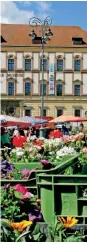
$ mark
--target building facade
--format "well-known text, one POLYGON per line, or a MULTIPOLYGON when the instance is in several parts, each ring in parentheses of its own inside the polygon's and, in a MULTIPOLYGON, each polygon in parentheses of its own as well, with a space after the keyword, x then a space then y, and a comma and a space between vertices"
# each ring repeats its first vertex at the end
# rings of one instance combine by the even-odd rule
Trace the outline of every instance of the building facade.
MULTIPOLYGON (((51 116, 56 117, 62 114, 72 114, 76 116, 80 116, 85 117, 87 116, 87 32, 83 30, 79 27, 74 27, 52 26, 53 35, 49 43, 46 44, 44 50, 44 112, 44 116, 51 116), (50 79, 50 67, 53 66, 53 74, 50 79)), ((42 77, 42 60, 42 56, 41 45, 36 44, 32 44, 32 40, 29 36, 30 26, 26 25, 14 25, 2 24, 1 39, 1 72, 1 113, 4 114, 14 115, 18 117, 27 116, 41 116, 41 95, 42 83, 41 85, 42 77)))

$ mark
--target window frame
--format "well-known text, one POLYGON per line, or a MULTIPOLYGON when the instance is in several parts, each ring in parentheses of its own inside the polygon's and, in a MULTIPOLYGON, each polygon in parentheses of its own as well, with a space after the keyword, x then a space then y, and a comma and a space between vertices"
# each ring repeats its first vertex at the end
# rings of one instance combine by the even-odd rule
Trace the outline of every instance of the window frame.
POLYGON ((56 86, 56 96, 63 96, 63 84, 61 83, 57 83, 56 86), (58 95, 58 85, 61 85, 62 87, 62 94, 60 95, 58 95))
POLYGON ((75 58, 74 60, 74 71, 80 71, 81 69, 81 59, 79 58, 75 58), (80 62, 80 66, 79 64, 80 68, 78 68, 78 66, 75 62, 78 61, 80 62), (77 65, 77 69, 76 67, 77 65))
POLYGON ((79 108, 75 108, 74 111, 74 116, 76 117, 81 117, 81 109, 79 108), (79 115, 75 115, 76 110, 77 111, 80 111, 80 116, 79 115))
POLYGON ((31 94, 31 82, 27 82, 26 80, 25 84, 24 89, 25 96, 30 96, 31 94), (30 86, 30 93, 27 93, 26 90, 26 85, 29 84, 30 86))
POLYGON ((64 67, 63 66, 64 62, 63 64, 63 58, 58 58, 57 61, 57 71, 61 71, 59 72, 63 71, 64 67), (58 61, 62 61, 62 68, 58 68, 58 61))
POLYGON ((15 83, 11 81, 8 82, 8 96, 14 96, 15 95, 15 83), (13 85, 13 92, 11 92, 12 91, 12 87, 9 87, 9 84, 12 84, 13 85), (9 90, 11 91, 9 92, 9 90), (10 94, 10 93, 12 93, 10 94), (11 89, 11 90, 10 89, 11 89))
POLYGON ((31 58, 25 58, 25 71, 31 71, 31 58), (26 68, 26 64, 30 66, 30 68, 26 68), (30 63, 26 63, 26 61, 30 61, 30 63))
POLYGON ((62 115, 63 115, 63 109, 61 108, 56 108, 56 117, 58 117, 62 115), (58 110, 59 111, 62 111, 60 115, 57 115, 58 110))
POLYGON ((9 56, 8 60, 8 71, 14 71, 15 69, 15 62, 14 58, 10 58, 9 56), (9 61, 13 61, 13 63, 9 63, 9 61), (12 67, 9 68, 10 65, 12 67))
POLYGON ((32 114, 31 109, 25 109, 25 116, 32 116, 32 114), (26 111, 29 111, 30 113, 30 115, 26 115, 26 111))
POLYGON ((74 96, 80 96, 81 94, 81 86, 82 85, 78 84, 75 83, 74 85, 74 96), (75 91, 75 87, 78 86, 80 87, 78 90, 78 87, 75 91), (75 92, 77 91, 78 92, 79 90, 79 94, 76 94, 75 92))

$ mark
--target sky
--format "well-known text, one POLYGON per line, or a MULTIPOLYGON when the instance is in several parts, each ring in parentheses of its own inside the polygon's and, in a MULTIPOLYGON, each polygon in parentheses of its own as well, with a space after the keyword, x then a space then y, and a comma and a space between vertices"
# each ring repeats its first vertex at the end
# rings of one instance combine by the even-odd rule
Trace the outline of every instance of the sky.
POLYGON ((64 25, 79 26, 85 30, 87 31, 87 1, 2 1, 1 4, 1 16, 0 21, 1 23, 20 24, 29 24, 29 19, 33 17, 34 16, 39 18, 43 20, 44 19, 48 16, 48 15, 52 17, 52 24, 55 25, 64 25))

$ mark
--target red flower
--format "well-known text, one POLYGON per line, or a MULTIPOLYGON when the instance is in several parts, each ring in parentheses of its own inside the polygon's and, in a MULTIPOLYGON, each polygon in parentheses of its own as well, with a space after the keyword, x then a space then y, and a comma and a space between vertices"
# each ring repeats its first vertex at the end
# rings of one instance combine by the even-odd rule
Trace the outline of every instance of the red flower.
POLYGON ((29 190, 20 184, 18 184, 14 186, 14 190, 15 190, 23 194, 24 196, 28 191, 29 190))
POLYGON ((26 137, 22 136, 17 136, 19 137, 14 137, 13 140, 13 146, 18 147, 22 147, 24 142, 26 142, 26 137))

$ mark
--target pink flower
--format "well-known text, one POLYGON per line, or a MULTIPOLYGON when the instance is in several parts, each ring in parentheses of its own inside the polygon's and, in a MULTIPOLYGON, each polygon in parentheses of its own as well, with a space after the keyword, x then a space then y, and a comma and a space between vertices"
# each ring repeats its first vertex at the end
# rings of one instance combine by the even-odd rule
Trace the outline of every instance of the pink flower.
POLYGON ((39 206, 41 202, 41 201, 42 200, 38 199, 36 201, 39 206))
POLYGON ((18 184, 14 186, 14 190, 15 190, 23 194, 24 196, 28 191, 29 190, 20 184, 18 184))
POLYGON ((25 199, 34 197, 34 195, 32 193, 28 192, 26 192, 21 198, 23 201, 25 199))
POLYGON ((82 150, 83 153, 87 153, 87 147, 84 147, 82 150))

